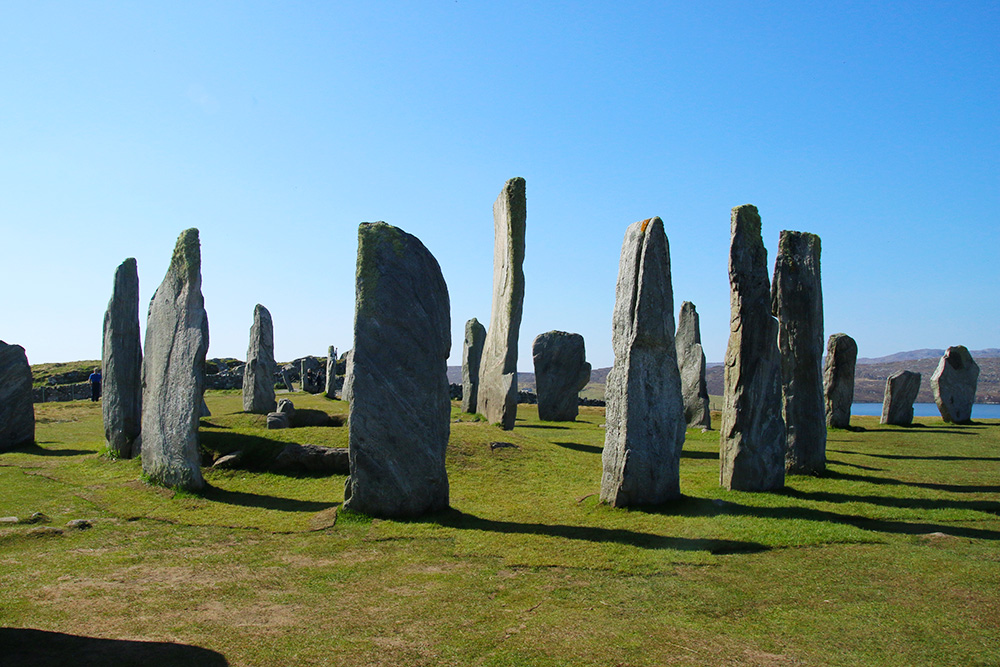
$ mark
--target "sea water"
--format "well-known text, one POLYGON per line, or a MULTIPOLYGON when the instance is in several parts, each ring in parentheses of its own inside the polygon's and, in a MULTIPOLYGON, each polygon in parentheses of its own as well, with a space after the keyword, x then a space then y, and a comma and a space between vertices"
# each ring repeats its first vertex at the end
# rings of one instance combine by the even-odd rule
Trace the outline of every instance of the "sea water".
MULTIPOLYGON (((988 404, 974 404, 972 410, 972 419, 1000 419, 1000 405, 988 404)), ((882 403, 853 403, 851 414, 859 416, 882 416, 882 403)), ((940 417, 940 412, 935 403, 914 403, 914 417, 940 417)))

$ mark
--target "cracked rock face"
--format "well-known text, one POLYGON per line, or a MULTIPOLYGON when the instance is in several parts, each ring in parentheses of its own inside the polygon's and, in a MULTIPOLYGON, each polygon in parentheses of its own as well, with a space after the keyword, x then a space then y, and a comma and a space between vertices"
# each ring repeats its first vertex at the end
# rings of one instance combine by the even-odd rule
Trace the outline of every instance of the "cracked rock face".
POLYGON ((935 402, 944 421, 954 423, 968 423, 971 419, 972 409, 975 399, 980 369, 965 346, 954 346, 947 349, 931 378, 931 385, 935 402))
POLYGON ((140 453, 141 441, 140 437, 142 414, 142 356, 139 320, 139 285, 136 260, 128 257, 115 271, 113 291, 104 316, 102 351, 102 412, 105 434, 110 454, 116 458, 130 458, 140 453))
POLYGON ((745 205, 732 209, 729 269, 731 301, 731 327, 725 362, 724 387, 724 404, 720 429, 720 483, 724 488, 745 491, 764 491, 780 489, 784 486, 785 464, 785 428, 782 416, 781 359, 777 344, 777 321, 772 317, 766 253, 761 236, 761 222, 756 206, 745 205))
POLYGON ((701 343, 699 316, 693 303, 686 301, 681 306, 675 339, 678 368, 680 375, 686 421, 689 427, 711 429, 711 418, 706 378, 706 360, 701 343))
POLYGON ((558 331, 552 331, 538 335, 534 340, 532 348, 539 419, 549 421, 574 421, 579 413, 579 392, 590 381, 591 365, 586 362, 584 339, 582 335, 558 331))
POLYGON ((921 373, 903 370, 893 374, 887 379, 880 423, 892 425, 907 426, 912 425, 913 413, 913 404, 919 392, 921 379, 921 373))
POLYGON ((413 517, 449 507, 449 487, 444 458, 450 431, 450 395, 446 363, 451 350, 449 293, 437 261, 416 237, 383 222, 360 225, 356 287, 352 395, 350 406, 349 457, 350 475, 345 486, 345 509, 381 517, 413 517))
POLYGON ((243 411, 257 414, 267 414, 276 410, 276 397, 274 387, 274 377, 277 367, 274 357, 274 343, 272 318, 268 310, 262 304, 256 304, 254 311, 253 323, 250 330, 246 364, 244 368, 244 378, 242 390, 243 411))
POLYGON ((149 307, 143 364, 142 461, 143 472, 156 482, 172 488, 198 490, 204 487, 198 443, 198 429, 203 399, 206 354, 209 343, 208 319, 201 290, 201 261, 198 229, 183 231, 178 239, 168 271, 153 297, 149 307))
POLYGON ((35 418, 33 409, 32 386, 32 375, 24 348, 18 345, 11 345, 0 340, 0 452, 33 443, 35 439, 35 418))
POLYGON ((627 228, 621 252, 613 318, 613 345, 615 360, 606 384, 606 440, 602 458, 601 500, 616 507, 659 504, 679 497, 679 463, 686 427, 674 338, 673 301, 668 242, 660 218, 653 218, 632 224, 627 228))
POLYGON ((475 317, 466 322, 463 349, 463 357, 462 370, 463 378, 462 411, 468 413, 478 413, 478 389, 481 360, 486 337, 486 329, 475 317))
POLYGON ((858 348, 853 338, 843 333, 830 335, 827 345, 827 351, 824 369, 824 385, 826 420, 827 426, 847 429, 850 425, 851 407, 853 403, 856 364, 858 348))

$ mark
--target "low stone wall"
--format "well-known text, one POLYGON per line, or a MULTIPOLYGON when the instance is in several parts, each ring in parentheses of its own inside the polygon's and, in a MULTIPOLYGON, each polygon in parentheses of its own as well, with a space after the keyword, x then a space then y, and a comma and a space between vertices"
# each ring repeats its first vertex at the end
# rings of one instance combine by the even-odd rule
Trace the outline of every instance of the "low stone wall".
POLYGON ((32 389, 33 403, 58 402, 77 400, 89 400, 91 395, 90 382, 81 382, 79 383, 56 385, 50 385, 32 389))

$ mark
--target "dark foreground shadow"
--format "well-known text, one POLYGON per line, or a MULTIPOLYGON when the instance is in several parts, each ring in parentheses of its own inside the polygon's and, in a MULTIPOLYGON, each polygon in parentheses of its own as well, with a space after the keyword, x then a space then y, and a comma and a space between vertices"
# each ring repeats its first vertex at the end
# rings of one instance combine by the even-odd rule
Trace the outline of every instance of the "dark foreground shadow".
POLYGON ((1000 493, 1000 485, 963 485, 905 481, 892 478, 880 477, 835 471, 829 469, 822 474, 824 478, 863 482, 878 485, 903 486, 909 486, 939 491, 945 491, 959 493, 1000 493))
POLYGON ((562 442, 554 441, 552 444, 571 450, 594 454, 602 454, 603 450, 603 447, 570 442, 562 442))
POLYGON ((476 530, 507 534, 543 535, 599 543, 618 543, 649 549, 671 549, 685 551, 706 551, 713 554, 752 553, 766 551, 770 548, 760 543, 732 540, 672 537, 650 533, 621 529, 611 529, 597 527, 515 522, 485 519, 459 510, 452 509, 428 517, 422 520, 462 530, 476 530))
POLYGON ((1000 462, 1000 457, 974 457, 945 455, 939 456, 921 456, 890 454, 882 454, 859 452, 844 450, 829 450, 841 453, 893 460, 923 460, 946 461, 977 461, 1000 462))
POLYGON ((808 492, 786 487, 781 493, 786 496, 802 500, 839 503, 858 502, 888 507, 921 510, 949 509, 982 511, 1000 516, 1000 502, 992 501, 939 499, 935 498, 904 498, 884 496, 858 495, 818 491, 814 492, 808 492))
POLYGON ((253 507, 291 512, 318 512, 334 506, 338 503, 307 501, 253 493, 230 491, 209 485, 200 494, 204 499, 238 506, 253 507))
POLYGON ((859 464, 849 463, 828 458, 826 462, 829 465, 837 465, 870 471, 884 471, 884 469, 882 468, 867 466, 859 464))
POLYGON ((103 667, 111 665, 118 667, 226 667, 229 663, 222 654, 201 647, 165 642, 150 642, 102 639, 33 629, 11 628, 0 628, 0 663, 6 667, 61 667, 71 665, 75 667, 103 667))
POLYGON ((75 456, 91 454, 95 454, 96 450, 62 449, 47 449, 40 446, 43 444, 54 444, 48 441, 40 443, 34 443, 18 447, 8 451, 40 456, 56 457, 71 456, 75 456))
POLYGON ((540 429, 563 430, 567 430, 571 427, 551 424, 525 424, 518 426, 518 428, 531 429, 540 429))

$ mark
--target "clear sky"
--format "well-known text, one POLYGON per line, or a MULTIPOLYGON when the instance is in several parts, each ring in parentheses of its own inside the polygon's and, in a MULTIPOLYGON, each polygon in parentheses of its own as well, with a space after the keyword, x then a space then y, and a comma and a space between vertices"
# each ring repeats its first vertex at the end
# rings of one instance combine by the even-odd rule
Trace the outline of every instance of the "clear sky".
POLYGON ((989 2, 488 2, 423 0, 419 2, 4 2, 0 8, 0 339, 25 346, 31 363, 99 358, 102 322, 116 265, 131 255, 139 262, 142 320, 181 230, 197 226, 202 238, 203 288, 211 329, 210 357, 245 357, 254 304, 262 303, 272 312, 278 360, 351 347, 358 222, 383 220, 419 237, 439 262, 451 293, 453 365, 460 364, 464 322, 474 316, 488 324, 492 286, 493 201, 508 177, 527 180, 526 290, 518 368, 530 372, 533 336, 552 329, 582 333, 594 367, 611 366, 611 317, 620 246, 628 223, 662 216, 670 242, 676 312, 684 299, 697 304, 708 361, 723 359, 729 328, 728 256, 730 208, 749 202, 759 207, 771 263, 782 228, 821 235, 826 333, 848 332, 866 357, 924 347, 1000 347, 1000 3, 989 2))

